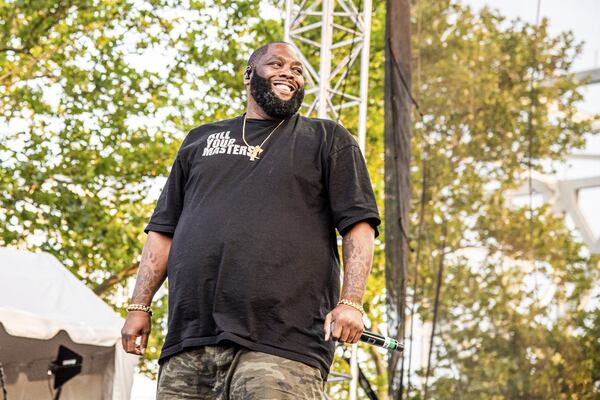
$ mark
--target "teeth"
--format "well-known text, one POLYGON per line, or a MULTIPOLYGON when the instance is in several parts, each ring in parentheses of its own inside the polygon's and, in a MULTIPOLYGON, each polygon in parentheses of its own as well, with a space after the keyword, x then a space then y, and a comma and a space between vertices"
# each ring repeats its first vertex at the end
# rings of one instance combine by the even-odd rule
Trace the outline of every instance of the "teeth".
POLYGON ((290 87, 284 84, 276 84, 275 86, 280 90, 286 93, 290 93, 291 91, 290 87))

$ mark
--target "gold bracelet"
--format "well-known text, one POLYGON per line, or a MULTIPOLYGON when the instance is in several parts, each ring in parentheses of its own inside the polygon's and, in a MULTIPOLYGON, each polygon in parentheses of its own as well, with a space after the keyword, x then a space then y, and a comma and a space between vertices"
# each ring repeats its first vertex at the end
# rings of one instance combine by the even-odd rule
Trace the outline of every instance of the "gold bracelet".
POLYGON ((348 299, 347 299, 344 298, 339 300, 338 305, 342 304, 347 305, 354 308, 359 311, 363 316, 365 313, 365 312, 362 305, 360 304, 358 304, 348 299))
POLYGON ((151 315, 149 316, 152 316, 152 310, 150 306, 142 304, 131 304, 126 307, 127 312, 128 311, 142 311, 147 313, 151 315))

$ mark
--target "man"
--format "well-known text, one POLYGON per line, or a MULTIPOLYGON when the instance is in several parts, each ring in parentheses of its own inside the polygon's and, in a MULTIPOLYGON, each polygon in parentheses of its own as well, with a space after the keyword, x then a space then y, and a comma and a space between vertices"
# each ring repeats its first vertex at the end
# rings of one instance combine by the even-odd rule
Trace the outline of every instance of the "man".
POLYGON ((333 358, 334 346, 332 339, 347 343, 356 343, 362 333, 362 300, 372 261, 373 243, 380 220, 365 164, 356 142, 344 128, 332 121, 302 117, 297 114, 304 95, 303 67, 295 51, 288 43, 276 42, 261 47, 251 55, 244 78, 248 101, 246 115, 201 126, 190 131, 182 144, 152 217, 145 230, 148 234, 126 323, 122 331, 124 348, 129 353, 144 354, 150 328, 150 305, 154 294, 168 275, 169 283, 169 313, 168 332, 160 357, 158 399, 319 399, 333 358), (339 261, 335 228, 343 235, 344 283, 339 301, 339 261))

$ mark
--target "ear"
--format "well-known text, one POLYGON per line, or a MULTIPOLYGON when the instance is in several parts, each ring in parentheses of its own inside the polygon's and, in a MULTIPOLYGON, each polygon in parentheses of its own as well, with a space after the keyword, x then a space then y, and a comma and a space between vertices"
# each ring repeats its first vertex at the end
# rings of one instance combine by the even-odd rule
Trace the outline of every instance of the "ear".
POLYGON ((250 80, 252 70, 250 66, 248 66, 245 71, 244 75, 244 79, 246 80, 250 80))

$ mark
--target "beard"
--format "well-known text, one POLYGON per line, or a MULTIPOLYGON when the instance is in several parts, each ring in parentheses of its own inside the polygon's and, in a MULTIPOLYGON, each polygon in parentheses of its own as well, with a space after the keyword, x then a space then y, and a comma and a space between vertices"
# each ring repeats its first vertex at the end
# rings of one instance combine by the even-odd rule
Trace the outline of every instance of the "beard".
POLYGON ((294 115, 299 109, 302 103, 304 96, 304 88, 297 89, 289 100, 283 100, 278 97, 273 90, 270 82, 261 76, 255 71, 250 80, 250 93, 256 102, 266 114, 276 119, 286 119, 294 115))

